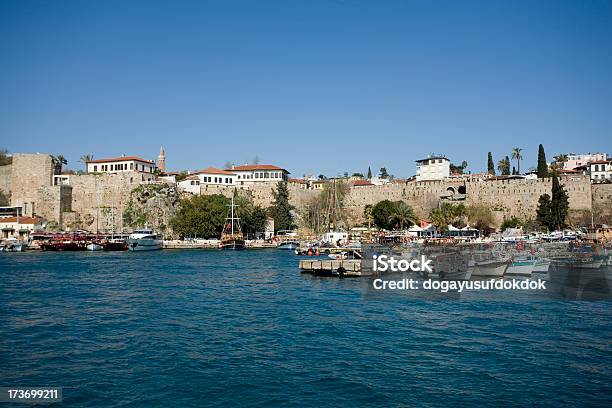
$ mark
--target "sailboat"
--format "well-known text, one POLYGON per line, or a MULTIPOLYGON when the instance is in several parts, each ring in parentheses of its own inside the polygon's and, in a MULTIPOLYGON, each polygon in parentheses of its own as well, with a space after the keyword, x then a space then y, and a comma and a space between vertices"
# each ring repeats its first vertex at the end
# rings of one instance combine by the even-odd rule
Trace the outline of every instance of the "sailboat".
POLYGON ((231 205, 227 205, 230 207, 228 214, 228 217, 226 217, 223 230, 221 235, 220 246, 221 249, 226 249, 235 250, 244 249, 245 243, 243 234, 240 227, 240 219, 236 215, 235 208, 238 206, 234 204, 234 198, 232 197, 231 205))

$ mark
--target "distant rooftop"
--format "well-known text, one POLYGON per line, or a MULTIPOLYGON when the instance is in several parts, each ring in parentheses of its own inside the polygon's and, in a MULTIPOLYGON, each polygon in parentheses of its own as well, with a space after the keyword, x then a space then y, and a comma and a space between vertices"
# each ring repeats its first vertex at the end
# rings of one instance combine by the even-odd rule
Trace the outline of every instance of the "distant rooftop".
POLYGON ((111 162, 132 161, 138 161, 147 163, 154 164, 154 162, 150 160, 147 160, 137 156, 120 156, 122 157, 112 158, 100 159, 88 161, 87 163, 104 163, 111 162))
POLYGON ((416 162, 422 162, 434 159, 439 159, 450 160, 447 157, 443 156, 439 155, 441 156, 433 156, 422 159, 416 160, 416 162))
POLYGON ((231 170, 238 171, 242 171, 263 170, 280 170, 287 171, 287 170, 277 166, 268 164, 256 164, 250 165, 246 165, 232 166, 232 168, 226 170, 231 171, 231 170))
POLYGON ((208 167, 208 168, 200 170, 193 174, 209 174, 228 175, 235 175, 235 174, 229 171, 224 170, 213 167, 208 167))

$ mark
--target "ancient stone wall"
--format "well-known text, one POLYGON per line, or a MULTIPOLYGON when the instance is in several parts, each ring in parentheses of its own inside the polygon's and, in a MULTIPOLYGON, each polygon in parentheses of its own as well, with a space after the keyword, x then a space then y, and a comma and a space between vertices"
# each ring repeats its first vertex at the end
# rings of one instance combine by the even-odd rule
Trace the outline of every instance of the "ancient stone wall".
POLYGON ((52 160, 51 156, 47 154, 23 154, 19 153, 13 155, 12 169, 10 182, 11 186, 11 205, 23 207, 23 214, 29 216, 41 214, 45 214, 51 211, 51 208, 44 208, 48 205, 54 206, 55 204, 44 201, 40 201, 38 193, 40 187, 51 186, 54 172, 52 160))
POLYGON ((8 197, 10 196, 11 190, 12 165, 5 165, 0 167, 0 190, 8 197))
MULTIPOLYGON (((366 205, 373 205, 382 200, 402 200, 411 205, 419 217, 426 218, 431 210, 447 200, 440 197, 466 197, 461 201, 455 201, 466 205, 483 204, 488 205, 493 211, 499 225, 505 218, 516 217, 526 220, 534 218, 540 194, 551 194, 552 179, 527 180, 523 179, 497 180, 485 180, 469 179, 451 179, 439 181, 430 181, 401 183, 392 183, 376 186, 353 186, 345 199, 345 206, 357 221, 361 220, 366 205)), ((568 193, 571 210, 578 214, 585 211, 590 211, 592 199, 590 179, 585 176, 572 175, 560 177, 560 182, 568 193)), ((251 196, 256 204, 267 207, 272 203, 273 198, 272 193, 275 183, 265 183, 255 186, 237 186, 251 196)), ((299 209, 314 197, 320 194, 320 190, 306 190, 297 185, 289 184, 290 198, 292 205, 299 209)), ((201 194, 222 194, 230 197, 235 187, 216 186, 201 186, 201 194)))
POLYGON ((142 183, 142 174, 135 171, 115 174, 106 174, 102 173, 77 175, 70 175, 70 184, 72 188, 71 203, 71 210, 74 214, 70 218, 72 228, 82 228, 90 230, 108 231, 112 230, 114 219, 114 228, 118 231, 121 227, 121 217, 129 201, 131 191, 142 183))
POLYGON ((612 184, 592 184, 593 216, 593 221, 598 224, 605 224, 612 225, 612 184))
POLYGON ((36 207, 36 215, 40 216, 47 220, 57 223, 58 227, 64 227, 64 215, 71 212, 72 192, 72 187, 68 185, 59 185, 57 186, 42 186, 38 188, 36 203, 40 203, 36 207))

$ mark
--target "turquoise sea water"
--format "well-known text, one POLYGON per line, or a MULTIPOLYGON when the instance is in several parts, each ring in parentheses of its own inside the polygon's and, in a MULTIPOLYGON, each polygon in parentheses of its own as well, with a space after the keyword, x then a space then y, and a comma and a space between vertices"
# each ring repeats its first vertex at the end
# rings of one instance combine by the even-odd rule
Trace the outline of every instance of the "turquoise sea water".
POLYGON ((558 301, 505 292, 483 298, 466 297, 461 300, 415 298, 398 294, 371 294, 364 279, 318 278, 298 273, 297 258, 287 251, 268 250, 239 252, 166 250, 146 253, 50 253, 36 252, 0 254, 0 386, 63 386, 64 406, 188 407, 193 406, 428 406, 611 406, 612 400, 612 301, 558 301))

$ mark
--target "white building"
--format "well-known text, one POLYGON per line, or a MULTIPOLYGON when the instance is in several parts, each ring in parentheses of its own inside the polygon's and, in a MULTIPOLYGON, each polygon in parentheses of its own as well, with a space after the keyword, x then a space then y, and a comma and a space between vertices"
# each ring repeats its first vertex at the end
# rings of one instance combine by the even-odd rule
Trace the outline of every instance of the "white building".
POLYGON ((572 170, 576 168, 581 166, 586 165, 590 162, 600 161, 607 160, 607 153, 597 153, 575 154, 567 154, 567 160, 563 164, 563 170, 572 170))
POLYGON ((233 172, 212 167, 209 167, 192 174, 199 176, 200 184, 213 185, 222 185, 231 186, 235 185, 235 181, 237 177, 237 174, 233 172))
POLYGON ((18 217, 8 217, 0 218, 0 226, 1 238, 5 239, 8 238, 16 238, 20 240, 27 240, 33 231, 42 229, 44 224, 43 219, 35 217, 25 217, 22 216, 18 217))
POLYGON ((250 165, 232 166, 232 168, 226 170, 236 175, 235 182, 238 185, 253 184, 263 182, 271 182, 288 181, 288 175, 290 174, 287 170, 277 166, 265 164, 260 164, 256 165, 250 165))
POLYGON ((192 173, 183 180, 177 182, 177 186, 183 191, 189 192, 195 194, 200 194, 200 185, 210 185, 231 186, 235 186, 236 174, 229 171, 224 170, 212 167, 208 167, 208 168, 192 173))
POLYGON ((390 183, 390 180, 387 178, 382 178, 378 176, 374 176, 370 178, 369 181, 372 185, 384 185, 390 183))
POLYGON ((116 158, 102 159, 94 160, 87 162, 87 173, 108 173, 131 172, 138 172, 151 174, 155 173, 155 163, 151 161, 135 156, 124 156, 116 158))
POLYGON ((599 160, 588 163, 588 170, 590 177, 593 182, 612 182, 612 160, 599 160))
POLYGON ((442 180, 450 176, 450 161, 445 157, 438 156, 436 157, 429 157, 425 159, 417 160, 416 177, 416 181, 438 180, 442 180))
POLYGON ((188 192, 194 194, 200 194, 200 178, 196 175, 191 175, 176 183, 179 190, 184 192, 188 192))

